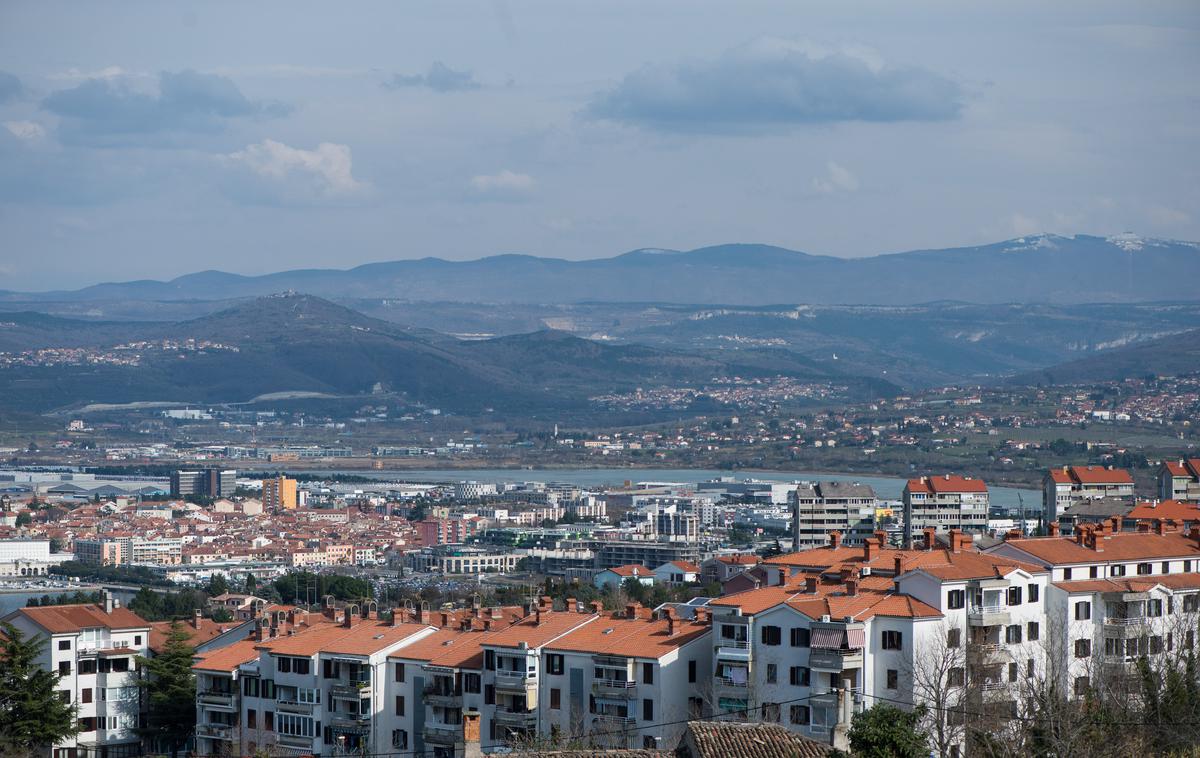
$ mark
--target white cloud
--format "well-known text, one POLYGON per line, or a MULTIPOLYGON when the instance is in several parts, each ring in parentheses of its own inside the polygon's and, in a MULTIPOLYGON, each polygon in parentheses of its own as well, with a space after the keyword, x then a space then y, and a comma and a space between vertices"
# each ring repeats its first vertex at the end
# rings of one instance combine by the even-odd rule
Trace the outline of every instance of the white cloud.
POLYGON ((827 166, 827 176, 813 177, 812 182, 813 188, 818 192, 824 194, 832 194, 836 192, 853 192, 859 188, 859 180, 851 171, 833 161, 828 161, 827 166))
POLYGON ((21 139, 30 141, 42 139, 46 133, 45 129, 39 123, 31 121, 7 121, 2 124, 7 130, 15 136, 21 139))
POLYGON ((49 74, 47 78, 52 80, 69 81, 78 81, 90 79, 114 79, 129 76, 145 76, 131 73, 119 66, 108 66, 97 70, 89 71, 83 71, 77 68, 70 68, 65 71, 49 74))
POLYGON ((492 175, 477 175, 471 178, 469 184, 474 191, 481 194, 490 195, 511 196, 527 194, 533 190, 536 184, 534 178, 527 174, 517 173, 506 169, 492 175))
POLYGON ((225 156, 229 161, 245 166, 258 176, 279 182, 288 182, 298 179, 316 183, 316 189, 327 195, 338 196, 350 194, 362 190, 366 186, 353 178, 351 149, 346 145, 331 143, 321 143, 313 150, 299 149, 268 138, 260 143, 249 145, 244 149, 225 156))

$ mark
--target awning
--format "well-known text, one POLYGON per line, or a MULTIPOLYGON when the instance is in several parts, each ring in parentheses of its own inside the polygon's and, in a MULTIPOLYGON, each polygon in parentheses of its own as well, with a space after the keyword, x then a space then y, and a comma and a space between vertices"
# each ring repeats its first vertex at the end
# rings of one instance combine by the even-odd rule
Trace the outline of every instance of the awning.
POLYGON ((849 629, 847 632, 848 647, 851 649, 865 649, 866 645, 866 637, 864 629, 849 629))
POLYGON ((810 647, 814 648, 831 649, 841 649, 846 636, 844 630, 828 629, 815 629, 811 632, 810 643, 810 647))

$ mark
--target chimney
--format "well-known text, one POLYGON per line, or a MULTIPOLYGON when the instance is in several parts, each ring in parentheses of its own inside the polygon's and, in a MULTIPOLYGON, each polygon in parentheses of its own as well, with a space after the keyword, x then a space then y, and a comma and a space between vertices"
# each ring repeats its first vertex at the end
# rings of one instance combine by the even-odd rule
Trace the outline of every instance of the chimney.
POLYGON ((1153 528, 1154 532, 1159 535, 1165 535, 1166 531, 1166 521, 1163 519, 1158 519, 1154 521, 1153 528))
POLYGON ((1110 519, 1111 529, 1112 533, 1120 533, 1122 524, 1122 517, 1114 515, 1110 519))
POLYGON ((428 623, 429 617, 429 606, 427 601, 422 601, 416 611, 416 619, 418 623, 424 624, 428 623))
POLYGON ((1195 542, 1200 543, 1200 525, 1194 525, 1188 533, 1188 537, 1195 542))
POLYGON ((894 568, 893 566, 894 576, 900 576, 904 571, 904 562, 903 555, 897 554, 894 559, 894 568))
POLYGON ((502 618, 502 613, 500 607, 496 606, 491 606, 489 612, 490 618, 494 620, 498 620, 502 618))
POLYGON ((553 603, 551 596, 541 596, 538 601, 538 605, 539 609, 548 611, 552 609, 553 603))
POLYGON ((857 585, 858 583, 856 579, 850 579, 845 582, 846 591, 846 595, 852 597, 857 595, 857 585))
POLYGON ((1016 539, 1020 539, 1023 535, 1022 530, 1015 528, 1007 531, 1005 537, 1005 541, 1016 539))
POLYGON ((1138 520, 1136 524, 1136 528, 1138 533, 1147 533, 1151 532, 1152 528, 1152 523, 1146 520, 1138 520))
POLYGON ((103 590, 103 601, 105 613, 110 614, 114 611, 114 600, 112 592, 108 590, 103 590))
POLYGON ((709 617, 709 609, 706 607, 697 607, 694 612, 695 614, 695 623, 700 624, 704 624, 708 623, 709 617))
POLYGON ((958 553, 961 548, 961 543, 959 539, 961 531, 957 529, 949 529, 949 539, 951 551, 953 553, 958 553))
POLYGON ((829 547, 836 550, 841 544, 842 536, 841 532, 837 530, 829 531, 829 547))
POLYGON ((594 614, 601 614, 603 611, 603 603, 597 600, 593 601, 589 604, 591 612, 594 614))
POLYGON ((934 549, 936 542, 936 527, 925 527, 923 531, 925 538, 925 550, 929 551, 934 549))
POLYGON ((443 612, 439 613, 440 619, 439 627, 444 628, 449 628, 451 625, 451 614, 447 612, 443 612))
POLYGON ((635 602, 625 605, 626 618, 631 619, 637 619, 641 607, 640 603, 635 602))
POLYGON ((463 710, 462 719, 463 758, 482 758, 483 754, 481 744, 480 712, 476 710, 463 710))
POLYGON ((261 626, 256 626, 254 630, 253 636, 255 641, 260 642, 264 642, 264 628, 261 626))
POLYGON ((674 636, 676 629, 676 622, 677 622, 675 610, 669 607, 663 610, 663 614, 667 622, 667 632, 669 637, 674 636))
POLYGON ((1049 536, 1054 537, 1058 537, 1060 534, 1060 524, 1056 521, 1052 521, 1047 525, 1047 529, 1049 536))
POLYGON ((492 631, 493 621, 490 617, 485 617, 482 621, 483 627, 483 631, 492 631))
POLYGON ((572 613, 577 612, 578 608, 578 603, 575 597, 566 597, 564 611, 572 613))
POLYGON ((192 625, 194 629, 200 629, 202 621, 202 614, 201 610, 195 608, 192 620, 192 625))
POLYGON ((878 555, 877 545, 872 538, 864 539, 863 548, 864 546, 864 562, 868 563, 874 560, 878 555))
POLYGON ((880 548, 881 549, 885 548, 888 544, 888 536, 886 531, 882 530, 878 530, 874 532, 874 536, 877 541, 880 548))
POLYGON ((808 576, 805 580, 805 593, 810 594, 817 594, 818 590, 818 578, 814 576, 808 576))
POLYGON ((534 614, 534 626, 540 625, 542 610, 540 606, 535 607, 533 612, 534 614))

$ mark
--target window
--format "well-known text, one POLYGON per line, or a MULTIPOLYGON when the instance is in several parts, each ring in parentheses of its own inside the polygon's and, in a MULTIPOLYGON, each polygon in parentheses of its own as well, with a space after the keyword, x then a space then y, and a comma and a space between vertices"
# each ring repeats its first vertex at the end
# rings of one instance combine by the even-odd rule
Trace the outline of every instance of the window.
POLYGON ((257 729, 257 713, 255 709, 247 709, 246 715, 247 729, 257 729))
POLYGON ((395 715, 400 716, 405 716, 405 696, 399 696, 395 696, 395 715))
POLYGON ((1170 574, 1170 561, 1163 561, 1161 564, 1161 573, 1166 574, 1170 574))
POLYGON ((1121 577, 1125 576, 1126 572, 1126 567, 1123 565, 1117 564, 1119 565, 1113 565, 1110 570, 1111 576, 1117 577, 1121 577))
POLYGON ((1038 602, 1040 597, 1040 587, 1034 583, 1027 586, 1028 598, 1028 602, 1032 604, 1038 602))
POLYGON ((112 672, 126 672, 130 670, 130 659, 125 657, 117 658, 112 659, 112 672))
POLYGON ((81 691, 81 703, 92 703, 93 692, 92 688, 83 688, 81 691))
POLYGON ((463 680, 463 688, 466 693, 479 694, 481 691, 481 675, 477 673, 465 673, 463 680))
POLYGON ((768 663, 766 669, 766 682, 772 684, 777 682, 777 665, 773 663, 768 663))
POLYGON ((1196 612, 1200 604, 1197 599, 1200 599, 1200 595, 1194 593, 1183 596, 1182 602, 1183 612, 1196 612))
POLYGON ((1027 639, 1030 641, 1037 641, 1040 637, 1040 630, 1038 622, 1029 622, 1027 625, 1027 639))
POLYGON ((1089 679, 1085 676, 1075 678, 1074 687, 1075 695, 1078 697, 1085 695, 1089 687, 1089 679))
POLYGON ((1022 604, 1022 588, 1018 586, 1016 587, 1008 587, 1007 600, 1009 606, 1016 606, 1022 604))
POLYGON ((494 671, 496 668, 495 652, 491 650, 485 650, 485 669, 494 671))
POLYGON ((392 731, 392 747, 404 750, 408 748, 408 734, 406 730, 397 729, 392 731))
POLYGON ((70 703, 71 699, 71 691, 67 689, 57 690, 59 700, 64 703, 70 703))
POLYGON ((961 644, 961 628, 952 628, 947 630, 947 647, 951 649, 959 648, 961 644))
POLYGON ((792 724, 801 725, 805 725, 809 724, 809 706, 801 705, 793 705, 790 709, 790 719, 792 724))
POLYGON ((777 626, 763 626, 761 630, 761 640, 764 645, 774 646, 781 644, 781 629, 777 626))
POLYGON ((307 704, 319 704, 321 690, 313 688, 298 688, 297 695, 297 702, 307 704))
POLYGON ((306 658, 296 658, 293 662, 293 670, 295 674, 306 675, 310 673, 310 659, 306 658))
POLYGON ((1035 661, 1034 659, 1028 659, 1026 669, 1026 676, 1031 679, 1035 677, 1036 672, 1035 661))
POLYGON ((276 671, 280 673, 291 673, 291 659, 287 657, 279 657, 276 662, 276 671))
MULTIPOLYGON (((400 662, 395 663, 394 676, 394 681, 401 683, 405 682, 406 670, 406 664, 400 662)), ((331 678, 329 668, 330 661, 325 661, 326 669, 326 678, 331 678)))
POLYGON ((778 703, 762 703, 761 709, 762 721, 769 723, 777 723, 780 719, 780 708, 778 703))
POLYGON ((697 662, 694 660, 688 660, 688 683, 694 683, 697 681, 697 662))
POLYGON ((886 688, 890 690, 898 690, 898 671, 894 669, 888 669, 886 672, 886 688))
POLYGON ((1161 599, 1151 599, 1147 601, 1146 608, 1147 616, 1154 617, 1161 617, 1163 614, 1163 604, 1161 599))
POLYGON ((81 675, 97 673, 97 661, 94 659, 85 659, 80 661, 79 662, 78 673, 81 675))
POLYGON ((58 665, 58 670, 61 675, 66 676, 70 675, 71 671, 71 661, 61 661, 58 665))
POLYGON ((549 654, 547 660, 548 674, 561 675, 564 669, 564 656, 561 654, 549 654))
POLYGON ((643 683, 648 684, 654 684, 654 663, 648 662, 644 662, 642 666, 642 675, 643 683))
POLYGON ((1072 569, 1068 567, 1063 570, 1063 580, 1072 580, 1072 569))
POLYGON ((1008 677, 1010 682, 1016 682, 1019 677, 1019 665, 1015 662, 1010 662, 1008 665, 1008 677))
POLYGON ((793 628, 790 632, 790 643, 792 647, 796 647, 805 648, 810 646, 810 630, 807 628, 793 628))
POLYGON ((550 688, 550 709, 557 710, 561 708, 561 690, 558 688, 550 688))
POLYGON ((1005 630, 1005 641, 1009 644, 1018 644, 1022 642, 1022 630, 1020 625, 1008 625, 1005 630))
POLYGON ((790 684, 794 686, 810 686, 810 670, 808 667, 794 666, 790 668, 790 684))
POLYGON ((1079 639, 1075 641, 1074 649, 1075 657, 1078 658, 1087 658, 1091 656, 1091 639, 1079 639))
POLYGON ((267 731, 275 731, 274 716, 274 712, 264 710, 263 713, 264 729, 267 731))
POLYGON ((70 640, 59 640, 57 648, 59 650, 71 650, 71 644, 70 640))
POLYGON ((965 590, 959 589, 948 591, 947 600, 947 607, 950 609, 961 609, 965 607, 965 601, 966 595, 965 590))
POLYGON ((642 720, 648 722, 652 722, 654 718, 654 700, 646 697, 642 702, 642 720))
POLYGON ((902 632, 890 630, 886 630, 882 632, 882 648, 885 650, 902 650, 902 632))
POLYGON ((1183 573, 1190 573, 1192 570, 1192 560, 1183 560, 1183 573))
POLYGON ((312 717, 285 713, 279 713, 277 720, 277 730, 280 734, 304 737, 311 737, 316 736, 316 725, 312 717))
POLYGON ((965 685, 965 670, 961 667, 956 667, 949 669, 947 684, 952 687, 961 687, 965 685))
POLYGON ((135 635, 133 641, 134 646, 140 646, 141 644, 142 639, 141 635, 135 635))
POLYGON ((495 705, 495 694, 494 685, 489 684, 484 686, 484 703, 490 705, 495 705))
POLYGON ((1160 655, 1163 651, 1163 636, 1155 635, 1150 637, 1149 642, 1149 653, 1152 655, 1160 655))
POLYGON ((1137 563, 1136 570, 1137 575, 1148 575, 1152 573, 1152 564, 1148 562, 1137 563))
POLYGON ((1075 604, 1075 612, 1074 614, 1075 620, 1089 620, 1091 617, 1091 603, 1087 601, 1080 601, 1075 604))

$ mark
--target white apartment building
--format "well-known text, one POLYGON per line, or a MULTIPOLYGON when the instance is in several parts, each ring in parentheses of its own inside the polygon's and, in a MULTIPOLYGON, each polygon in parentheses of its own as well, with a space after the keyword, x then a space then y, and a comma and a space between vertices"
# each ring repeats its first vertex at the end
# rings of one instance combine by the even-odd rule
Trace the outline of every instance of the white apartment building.
POLYGON ((1158 472, 1158 482, 1159 498, 1163 500, 1171 500, 1200 501, 1200 458, 1164 461, 1158 472))
POLYGON ((46 670, 57 670, 62 676, 59 685, 63 698, 78 707, 79 733, 53 746, 52 758, 126 758, 142 754, 137 728, 144 725, 146 706, 139 684, 139 672, 135 657, 148 655, 150 627, 143 619, 108 598, 104 606, 89 604, 22 608, 3 618, 28 636, 42 635, 48 639, 39 661, 46 670))
POLYGON ((1043 480, 1043 516, 1047 522, 1056 521, 1061 513, 1082 500, 1110 497, 1129 498, 1131 503, 1134 496, 1134 480, 1127 470, 1088 465, 1090 466, 1065 466, 1049 470, 1043 480))
POLYGON ((926 529, 931 527, 940 532, 956 529, 968 533, 981 533, 986 531, 989 511, 989 494, 986 484, 978 478, 946 474, 939 476, 922 477, 908 480, 902 494, 904 521, 904 545, 908 545, 926 529))
POLYGON ((839 530, 848 544, 857 544, 873 533, 875 512, 878 502, 875 491, 869 485, 835 481, 798 485, 788 496, 791 507, 792 549, 797 552, 826 544, 829 531, 839 530))

